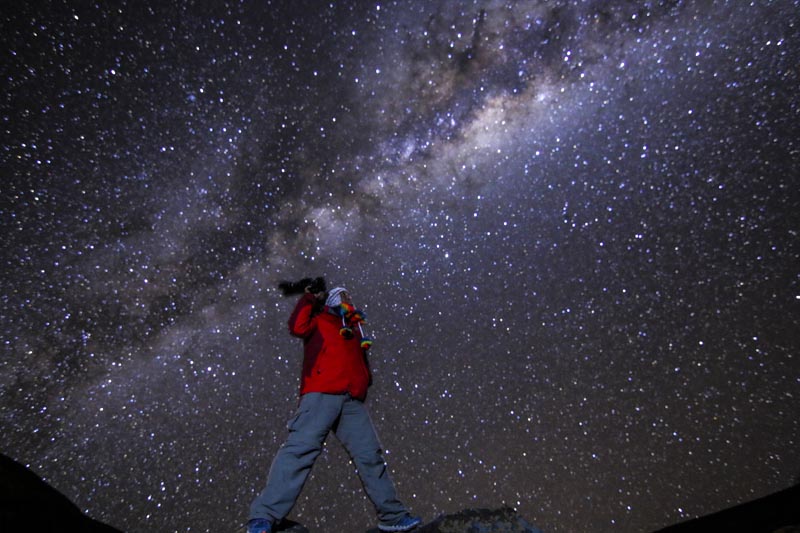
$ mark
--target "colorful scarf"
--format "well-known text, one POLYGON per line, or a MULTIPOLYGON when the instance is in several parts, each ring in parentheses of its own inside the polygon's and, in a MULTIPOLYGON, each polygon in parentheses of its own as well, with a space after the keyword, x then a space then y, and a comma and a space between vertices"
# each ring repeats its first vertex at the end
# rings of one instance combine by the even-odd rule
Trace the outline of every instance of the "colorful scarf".
POLYGON ((352 305, 342 302, 338 305, 330 308, 332 313, 340 315, 342 319, 342 327, 338 333, 346 339, 352 339, 354 336, 354 329, 357 327, 361 335, 361 349, 368 350, 372 345, 372 339, 364 335, 362 324, 366 322, 366 316, 361 310, 355 309, 352 305))

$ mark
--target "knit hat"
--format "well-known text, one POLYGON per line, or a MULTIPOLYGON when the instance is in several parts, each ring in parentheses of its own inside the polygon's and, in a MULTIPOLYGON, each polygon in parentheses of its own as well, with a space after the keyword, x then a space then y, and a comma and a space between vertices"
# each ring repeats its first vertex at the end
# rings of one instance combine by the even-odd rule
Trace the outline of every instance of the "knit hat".
POLYGON ((343 292, 347 292, 347 289, 343 287, 336 287, 330 291, 327 299, 325 303, 327 306, 332 307, 338 306, 342 303, 342 299, 341 295, 343 292))

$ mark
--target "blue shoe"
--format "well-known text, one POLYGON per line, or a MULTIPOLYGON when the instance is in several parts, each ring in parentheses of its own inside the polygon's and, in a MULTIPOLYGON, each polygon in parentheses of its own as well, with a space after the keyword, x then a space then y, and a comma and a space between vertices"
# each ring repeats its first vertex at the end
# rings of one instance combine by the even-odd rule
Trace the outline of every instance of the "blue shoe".
POLYGON ((261 517, 256 519, 252 519, 248 522, 247 527, 247 533, 272 533, 272 525, 270 521, 261 517))
POLYGON ((393 524, 379 524, 378 528, 382 531, 391 532, 403 532, 412 530, 422 522, 421 518, 407 515, 393 524))

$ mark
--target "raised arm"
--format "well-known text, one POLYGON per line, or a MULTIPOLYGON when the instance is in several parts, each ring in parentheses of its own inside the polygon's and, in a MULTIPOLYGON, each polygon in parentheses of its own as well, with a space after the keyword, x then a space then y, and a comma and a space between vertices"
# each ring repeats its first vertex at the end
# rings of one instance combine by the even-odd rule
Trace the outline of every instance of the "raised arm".
POLYGON ((290 317, 288 323, 290 334, 297 337, 305 338, 311 335, 316 327, 316 320, 312 313, 317 299, 314 294, 305 293, 298 301, 290 317))

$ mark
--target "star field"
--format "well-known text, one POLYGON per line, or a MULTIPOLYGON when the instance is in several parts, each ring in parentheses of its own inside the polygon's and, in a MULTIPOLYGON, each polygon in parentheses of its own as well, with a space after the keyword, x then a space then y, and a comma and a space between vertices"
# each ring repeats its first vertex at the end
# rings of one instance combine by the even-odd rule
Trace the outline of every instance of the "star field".
MULTIPOLYGON (((126 531, 234 532, 246 522, 249 503, 261 488, 296 402, 302 350, 285 326, 294 303, 275 288, 280 280, 325 275, 329 286, 345 285, 367 315, 375 380, 367 401, 402 501, 426 519, 467 508, 509 505, 546 532, 649 531, 775 492, 800 480, 800 364, 798 358, 800 163, 800 6, 797 1, 426 1, 354 2, 245 2, 25 2, 0 14, 1 54, 0 134, 2 254, 0 397, 0 450, 37 472, 93 517, 126 531)), ((375 525, 374 513, 341 446, 331 437, 290 517, 321 533, 363 531, 375 525)))

